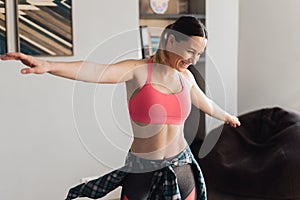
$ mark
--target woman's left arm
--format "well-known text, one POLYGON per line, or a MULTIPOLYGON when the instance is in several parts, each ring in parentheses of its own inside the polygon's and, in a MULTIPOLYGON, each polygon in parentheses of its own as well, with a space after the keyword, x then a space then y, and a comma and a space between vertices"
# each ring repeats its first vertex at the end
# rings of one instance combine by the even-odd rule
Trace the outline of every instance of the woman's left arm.
POLYGON ((239 119, 235 116, 228 113, 221 108, 204 94, 204 93, 199 87, 195 80, 194 76, 189 72, 188 71, 189 76, 189 80, 190 80, 192 84, 191 89, 191 99, 194 106, 201 110, 205 113, 215 118, 223 121, 227 124, 229 124, 233 127, 236 127, 241 125, 239 119))

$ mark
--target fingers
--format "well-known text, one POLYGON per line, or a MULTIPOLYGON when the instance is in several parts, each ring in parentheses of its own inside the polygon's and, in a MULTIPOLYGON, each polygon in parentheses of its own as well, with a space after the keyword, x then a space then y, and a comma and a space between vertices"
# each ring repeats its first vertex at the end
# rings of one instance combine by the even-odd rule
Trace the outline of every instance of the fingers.
POLYGON ((233 121, 229 124, 234 127, 238 126, 238 122, 237 121, 233 121))
POLYGON ((231 126, 235 128, 239 126, 240 126, 240 122, 239 121, 235 121, 235 122, 230 123, 231 126))
POLYGON ((38 74, 42 74, 46 72, 47 72, 45 68, 46 67, 41 66, 41 62, 37 59, 36 59, 32 56, 27 55, 19 52, 10 52, 0 57, 2 61, 11 60, 19 60, 25 65, 29 67, 30 68, 23 68, 21 71, 22 74, 29 74, 33 73, 38 74))
POLYGON ((34 67, 38 65, 38 60, 31 56, 18 52, 10 52, 12 53, 8 53, 2 56, 1 55, 1 60, 5 61, 8 60, 20 60, 23 64, 28 66, 30 67, 34 67))
POLYGON ((232 116, 228 122, 225 123, 230 125, 230 126, 235 128, 241 125, 241 124, 238 118, 234 116, 232 116))
POLYGON ((23 68, 21 71, 22 74, 28 74, 35 73, 35 69, 33 68, 23 68))
POLYGON ((8 53, 4 55, 1 56, 1 60, 19 60, 25 57, 26 55, 23 54, 19 52, 12 52, 8 53))

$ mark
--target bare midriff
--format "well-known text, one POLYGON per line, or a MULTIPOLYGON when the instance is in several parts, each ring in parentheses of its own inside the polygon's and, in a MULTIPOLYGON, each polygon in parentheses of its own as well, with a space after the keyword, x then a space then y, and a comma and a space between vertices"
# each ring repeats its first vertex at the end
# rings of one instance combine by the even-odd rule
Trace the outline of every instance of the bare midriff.
POLYGON ((133 127, 133 132, 134 138, 131 147, 131 152, 136 155, 145 159, 154 160, 159 160, 167 158, 172 157, 179 154, 187 146, 186 141, 184 137, 183 128, 183 124, 180 125, 166 124, 155 125, 151 124, 144 124, 142 125, 132 121, 133 127), (137 129, 141 129, 142 126, 142 130, 135 130, 137 129))

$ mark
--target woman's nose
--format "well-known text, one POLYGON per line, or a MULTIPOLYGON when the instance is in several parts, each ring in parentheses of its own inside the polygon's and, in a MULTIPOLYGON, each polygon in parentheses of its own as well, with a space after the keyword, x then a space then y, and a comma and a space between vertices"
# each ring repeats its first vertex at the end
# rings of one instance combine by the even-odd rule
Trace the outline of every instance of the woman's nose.
POLYGON ((194 57, 190 57, 188 60, 188 62, 193 64, 194 65, 197 63, 198 59, 198 57, 196 56, 192 56, 194 57))

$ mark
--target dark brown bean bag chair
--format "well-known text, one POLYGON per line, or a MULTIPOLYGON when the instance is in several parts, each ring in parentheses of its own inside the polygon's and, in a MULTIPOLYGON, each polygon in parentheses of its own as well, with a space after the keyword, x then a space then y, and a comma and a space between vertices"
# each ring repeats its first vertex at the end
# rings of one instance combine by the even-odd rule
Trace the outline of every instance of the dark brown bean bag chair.
POLYGON ((239 116, 242 126, 235 129, 228 125, 220 126, 209 133, 205 139, 200 151, 200 155, 199 163, 203 171, 207 186, 209 200, 254 199, 270 200, 277 199, 293 200, 300 199, 300 113, 276 107, 272 108, 262 109, 239 116))

